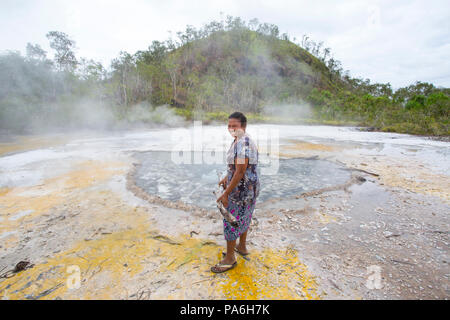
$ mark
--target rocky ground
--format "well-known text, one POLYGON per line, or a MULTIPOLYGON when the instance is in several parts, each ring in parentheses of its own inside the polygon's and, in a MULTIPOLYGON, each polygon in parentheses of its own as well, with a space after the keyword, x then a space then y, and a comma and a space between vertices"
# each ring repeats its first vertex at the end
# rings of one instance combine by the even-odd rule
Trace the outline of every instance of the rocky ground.
POLYGON ((134 183, 134 172, 138 164, 133 156, 139 150, 120 140, 63 135, 51 136, 0 142, 2 186, 0 194, 0 298, 5 299, 379 299, 448 299, 450 295, 449 280, 449 225, 450 183, 447 175, 430 169, 428 163, 399 154, 388 157, 375 152, 376 147, 333 141, 312 142, 305 139, 285 139, 278 156, 326 159, 345 164, 353 177, 344 184, 295 196, 258 203, 248 237, 251 254, 245 258, 238 256, 238 267, 224 274, 213 274, 208 269, 220 259, 224 244, 221 220, 218 213, 164 200, 147 194, 134 183), (23 271, 13 270, 21 260, 31 262, 23 271))

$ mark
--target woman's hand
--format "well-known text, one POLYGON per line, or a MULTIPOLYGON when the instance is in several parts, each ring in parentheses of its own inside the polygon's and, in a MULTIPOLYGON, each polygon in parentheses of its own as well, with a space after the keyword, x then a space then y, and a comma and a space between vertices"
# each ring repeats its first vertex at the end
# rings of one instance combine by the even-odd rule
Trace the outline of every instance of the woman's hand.
POLYGON ((222 202, 223 205, 226 209, 228 206, 228 195, 230 195, 226 192, 224 192, 217 200, 217 202, 222 202))
POLYGON ((227 185, 227 179, 228 177, 227 176, 221 180, 218 185, 220 186, 222 185, 224 190, 226 189, 227 185))

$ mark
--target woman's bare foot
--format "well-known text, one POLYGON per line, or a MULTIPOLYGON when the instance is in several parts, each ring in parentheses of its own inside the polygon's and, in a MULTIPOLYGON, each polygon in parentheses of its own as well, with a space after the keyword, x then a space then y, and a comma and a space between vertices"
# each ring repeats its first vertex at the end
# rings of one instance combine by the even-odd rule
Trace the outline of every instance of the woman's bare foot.
POLYGON ((232 259, 234 258, 228 258, 226 257, 219 262, 221 264, 234 264, 232 263, 236 262, 236 258, 232 259))
POLYGON ((211 271, 215 273, 219 273, 224 272, 233 268, 234 268, 237 262, 235 258, 234 259, 225 257, 224 259, 219 262, 219 263, 212 267, 211 266, 211 271))
POLYGON ((236 248, 238 251, 240 253, 244 255, 247 255, 249 253, 245 245, 241 245, 240 242, 236 247, 236 248))

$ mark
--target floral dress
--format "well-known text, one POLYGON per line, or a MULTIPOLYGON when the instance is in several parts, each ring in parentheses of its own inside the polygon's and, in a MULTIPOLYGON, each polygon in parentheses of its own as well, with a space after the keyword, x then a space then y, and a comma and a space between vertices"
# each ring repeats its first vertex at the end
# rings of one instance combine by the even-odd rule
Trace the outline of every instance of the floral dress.
POLYGON ((227 185, 229 185, 236 170, 235 159, 238 164, 243 163, 247 157, 249 161, 247 168, 243 177, 238 184, 230 193, 228 197, 228 207, 226 208, 237 220, 238 224, 237 228, 232 227, 229 222, 223 219, 225 240, 230 241, 235 240, 243 233, 247 230, 250 224, 253 212, 255 208, 256 198, 258 197, 260 189, 260 183, 257 170, 258 156, 258 151, 256 145, 247 133, 233 142, 227 153, 227 163, 228 167, 227 172, 228 176, 227 185))

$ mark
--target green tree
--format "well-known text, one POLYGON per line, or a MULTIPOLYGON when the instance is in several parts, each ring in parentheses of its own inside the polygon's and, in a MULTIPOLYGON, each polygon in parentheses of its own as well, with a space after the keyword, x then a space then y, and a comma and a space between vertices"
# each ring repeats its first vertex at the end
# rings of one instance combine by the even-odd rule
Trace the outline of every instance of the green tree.
POLYGON ((60 71, 66 71, 73 72, 76 68, 78 64, 74 51, 75 45, 75 41, 69 39, 68 35, 62 32, 56 31, 52 31, 47 33, 46 37, 50 40, 50 47, 56 51, 55 56, 55 61, 60 71))

